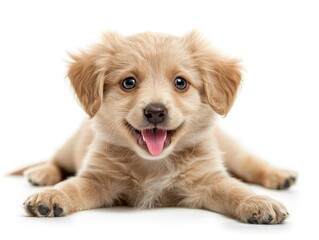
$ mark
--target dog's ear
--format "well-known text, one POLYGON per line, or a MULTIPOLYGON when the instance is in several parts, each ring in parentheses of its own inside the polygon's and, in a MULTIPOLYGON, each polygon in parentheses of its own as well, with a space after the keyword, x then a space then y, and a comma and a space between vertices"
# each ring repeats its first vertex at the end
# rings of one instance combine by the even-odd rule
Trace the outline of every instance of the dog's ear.
POLYGON ((204 89, 208 102, 214 110, 217 113, 224 116, 228 113, 232 106, 241 82, 241 70, 238 60, 225 58, 211 48, 207 42, 203 40, 200 34, 195 30, 184 36, 184 42, 189 52, 191 53, 202 78, 204 89))
POLYGON ((211 56, 210 61, 205 63, 207 67, 203 65, 203 68, 206 68, 206 73, 202 75, 204 83, 204 89, 209 103, 216 112, 224 117, 229 112, 233 104, 237 94, 237 92, 241 82, 241 73, 239 65, 237 60, 231 59, 227 59, 222 57, 218 58, 211 56))
POLYGON ((93 117, 99 109, 101 104, 103 100, 104 83, 104 79, 103 74, 99 72, 95 62, 94 56, 86 52, 82 52, 77 55, 70 54, 70 56, 73 60, 69 67, 68 76, 76 94, 82 106, 86 112, 90 117, 93 117))

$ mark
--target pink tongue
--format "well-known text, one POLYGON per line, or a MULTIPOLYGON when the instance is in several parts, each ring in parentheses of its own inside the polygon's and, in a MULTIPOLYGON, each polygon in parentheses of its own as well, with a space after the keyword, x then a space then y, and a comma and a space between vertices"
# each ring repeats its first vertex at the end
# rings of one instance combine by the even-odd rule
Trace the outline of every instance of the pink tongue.
POLYGON ((159 129, 153 129, 149 130, 142 130, 142 135, 146 143, 147 147, 149 151, 152 156, 156 156, 160 155, 163 149, 165 140, 166 139, 167 131, 159 129))

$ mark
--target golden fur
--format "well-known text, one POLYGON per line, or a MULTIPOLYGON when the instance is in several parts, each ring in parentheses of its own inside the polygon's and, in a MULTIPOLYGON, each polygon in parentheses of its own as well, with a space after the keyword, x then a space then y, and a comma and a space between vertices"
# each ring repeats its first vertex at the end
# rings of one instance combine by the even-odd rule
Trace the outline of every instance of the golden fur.
POLYGON ((217 127, 214 119, 217 114, 226 116, 234 101, 241 79, 240 67, 237 60, 225 58, 213 49, 197 32, 193 31, 181 37, 155 33, 143 33, 130 36, 124 36, 111 32, 106 33, 100 43, 93 45, 90 49, 71 56, 73 61, 70 65, 68 75, 77 96, 83 108, 90 117, 77 132, 56 154, 51 161, 23 169, 24 175, 33 183, 39 185, 57 185, 32 195, 25 202, 25 210, 31 216, 48 217, 65 215, 82 210, 123 204, 139 208, 174 206, 206 209, 224 214, 245 222, 266 224, 283 222, 289 214, 284 206, 271 198, 257 195, 247 188, 245 184, 230 176, 228 171, 245 181, 262 185, 269 188, 288 188, 296 179, 295 173, 275 168, 249 154, 217 127), (163 123, 157 124, 163 129, 173 131, 169 145, 165 147, 159 155, 153 155, 137 143, 136 131, 155 127, 145 120, 144 113, 146 106, 153 103, 161 103, 167 110, 167 117, 163 123), (135 77, 137 85, 134 89, 127 91, 121 87, 122 81, 128 77, 135 77), (177 77, 182 77, 188 81, 188 87, 182 91, 176 89, 173 83, 177 77), (62 170, 77 175, 62 182, 62 170))

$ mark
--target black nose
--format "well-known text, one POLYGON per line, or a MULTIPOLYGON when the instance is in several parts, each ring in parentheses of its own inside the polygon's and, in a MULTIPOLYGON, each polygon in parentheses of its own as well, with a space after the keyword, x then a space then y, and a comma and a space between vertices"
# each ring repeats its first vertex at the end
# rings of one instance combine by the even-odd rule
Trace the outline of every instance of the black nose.
POLYGON ((161 104, 149 104, 144 110, 144 114, 148 122, 153 124, 157 124, 163 122, 167 114, 167 111, 165 107, 161 104))

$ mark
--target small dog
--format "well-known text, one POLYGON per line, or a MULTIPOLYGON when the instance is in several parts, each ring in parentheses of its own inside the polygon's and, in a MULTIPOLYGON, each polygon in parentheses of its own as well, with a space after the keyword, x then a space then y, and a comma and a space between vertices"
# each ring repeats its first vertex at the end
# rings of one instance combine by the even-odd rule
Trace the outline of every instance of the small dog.
POLYGON ((56 185, 28 197, 24 204, 25 211, 29 216, 48 217, 57 217, 88 209, 124 205, 140 208, 147 208, 175 206, 206 209, 230 216, 244 222, 259 224, 281 224, 288 216, 286 208, 280 203, 268 197, 257 195, 242 182, 230 176, 229 172, 246 182, 258 184, 271 189, 286 189, 296 181, 296 173, 286 170, 280 170, 265 163, 244 150, 237 143, 220 131, 214 119, 218 115, 225 116, 230 110, 241 82, 241 71, 237 60, 225 58, 209 46, 199 33, 193 31, 181 37, 149 32, 129 36, 125 36, 112 32, 106 33, 100 43, 92 46, 89 50, 71 56, 73 60, 70 64, 68 75, 80 103, 90 117, 77 132, 56 154, 51 161, 38 164, 16 171, 13 175, 23 174, 35 185, 56 185), (64 172, 76 175, 63 181, 64 172))

